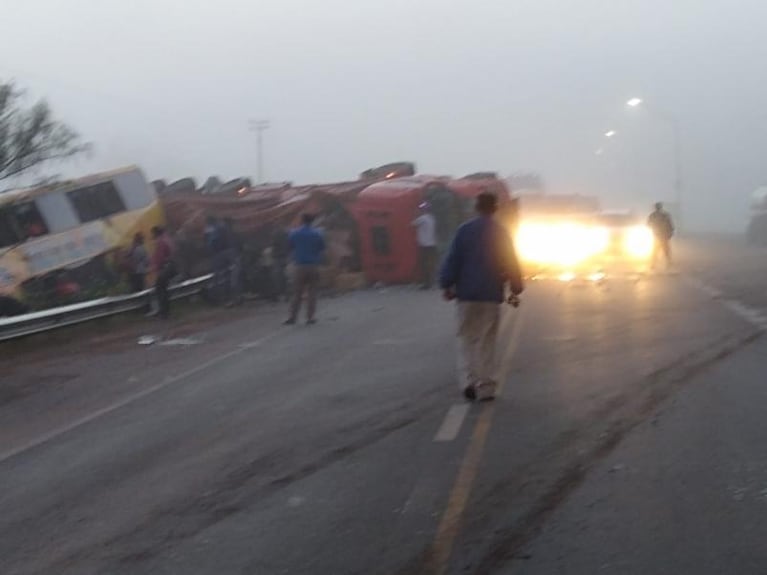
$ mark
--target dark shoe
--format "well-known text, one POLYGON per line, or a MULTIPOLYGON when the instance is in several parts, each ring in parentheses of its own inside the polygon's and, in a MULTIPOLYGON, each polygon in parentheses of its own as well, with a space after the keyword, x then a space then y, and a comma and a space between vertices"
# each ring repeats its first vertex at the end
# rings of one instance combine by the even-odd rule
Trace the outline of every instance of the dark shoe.
POLYGON ((476 395, 480 401, 491 401, 495 399, 495 395, 497 388, 497 384, 493 381, 488 380, 480 383, 476 388, 476 395))
POLYGON ((282 324, 287 326, 291 325, 295 325, 296 324, 296 320, 294 319, 288 319, 282 324))
POLYGON ((465 398, 470 401, 474 401, 476 398, 476 390, 474 386, 470 385, 465 387, 463 393, 465 398))
POLYGON ((317 323, 317 320, 315 319, 310 319, 305 323, 309 326, 314 325, 317 323))

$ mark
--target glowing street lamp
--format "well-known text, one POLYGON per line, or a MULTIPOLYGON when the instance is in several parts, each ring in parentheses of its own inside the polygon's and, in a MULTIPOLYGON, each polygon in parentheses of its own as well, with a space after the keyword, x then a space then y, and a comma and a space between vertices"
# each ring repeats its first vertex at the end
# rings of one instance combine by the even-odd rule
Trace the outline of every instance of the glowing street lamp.
POLYGON ((618 133, 614 130, 609 130, 604 134, 606 138, 611 138, 617 134, 618 133))
POLYGON ((626 103, 627 106, 632 107, 636 107, 640 106, 643 102, 644 101, 640 98, 636 97, 629 99, 626 103))

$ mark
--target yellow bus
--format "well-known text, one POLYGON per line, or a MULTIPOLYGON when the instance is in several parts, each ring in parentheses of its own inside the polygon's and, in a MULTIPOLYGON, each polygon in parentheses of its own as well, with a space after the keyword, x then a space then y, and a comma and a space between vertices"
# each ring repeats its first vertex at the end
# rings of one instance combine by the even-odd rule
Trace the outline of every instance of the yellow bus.
POLYGON ((21 299, 29 299, 36 281, 48 277, 55 276, 57 272, 77 270, 95 260, 104 260, 130 245, 136 232, 142 232, 147 239, 152 226, 163 224, 164 216, 154 187, 148 182, 139 168, 132 166, 109 172, 90 175, 76 180, 37 188, 0 192, 0 294, 21 299))

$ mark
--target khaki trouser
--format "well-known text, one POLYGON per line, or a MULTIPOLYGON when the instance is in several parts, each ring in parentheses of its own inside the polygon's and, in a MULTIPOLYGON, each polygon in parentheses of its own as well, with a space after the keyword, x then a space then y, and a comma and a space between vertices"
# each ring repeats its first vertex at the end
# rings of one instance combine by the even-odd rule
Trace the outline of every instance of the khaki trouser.
POLYGON ((304 292, 306 292, 307 304, 307 319, 312 321, 315 317, 317 292, 319 281, 319 270, 317 266, 307 265, 296 265, 294 273, 294 291, 291 306, 290 315, 290 319, 294 321, 297 320, 301 305, 304 292))
POLYGON ((459 382, 462 389, 470 385, 475 385, 485 382, 497 382, 496 348, 500 314, 500 305, 493 302, 458 302, 457 307, 458 329, 458 366, 459 382))

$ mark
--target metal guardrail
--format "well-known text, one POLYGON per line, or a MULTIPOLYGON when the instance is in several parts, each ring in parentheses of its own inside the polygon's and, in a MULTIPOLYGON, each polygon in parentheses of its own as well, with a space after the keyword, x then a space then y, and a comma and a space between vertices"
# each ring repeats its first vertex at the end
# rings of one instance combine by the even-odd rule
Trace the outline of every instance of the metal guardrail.
MULTIPOLYGON (((0 342, 36 334, 97 319, 140 309, 147 305, 147 300, 154 290, 150 289, 138 293, 120 296, 102 298, 81 303, 64 306, 8 318, 0 318, 0 342)), ((213 278, 210 274, 181 282, 170 287, 170 294, 172 299, 181 299, 198 293, 213 278)))

